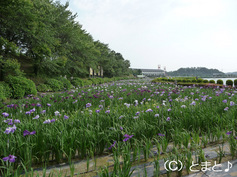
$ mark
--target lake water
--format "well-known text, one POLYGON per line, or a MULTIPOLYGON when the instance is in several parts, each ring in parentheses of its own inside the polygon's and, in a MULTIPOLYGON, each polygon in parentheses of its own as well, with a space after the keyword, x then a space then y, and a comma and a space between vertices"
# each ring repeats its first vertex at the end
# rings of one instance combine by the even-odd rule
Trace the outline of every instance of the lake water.
POLYGON ((214 80, 216 84, 217 80, 221 79, 219 80, 223 80, 223 84, 226 85, 226 80, 232 80, 234 82, 235 79, 237 79, 237 78, 203 78, 202 79, 210 81, 208 80, 214 80))

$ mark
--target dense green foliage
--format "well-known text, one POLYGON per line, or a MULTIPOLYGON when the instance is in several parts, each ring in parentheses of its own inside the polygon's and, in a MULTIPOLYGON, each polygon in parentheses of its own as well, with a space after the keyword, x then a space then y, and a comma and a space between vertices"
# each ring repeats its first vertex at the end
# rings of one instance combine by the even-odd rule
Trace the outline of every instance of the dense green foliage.
POLYGON ((30 94, 36 95, 37 93, 36 87, 33 81, 23 77, 17 76, 13 76, 9 75, 6 80, 6 81, 9 85, 12 90, 12 97, 15 98, 21 98, 27 95, 32 95, 30 94))
POLYGON ((231 86, 233 86, 233 81, 231 80, 226 80, 226 85, 231 86))
POLYGON ((4 100, 11 97, 12 93, 11 89, 8 84, 4 82, 0 82, 0 101, 4 100))
POLYGON ((217 84, 219 84, 223 85, 223 80, 219 79, 217 80, 217 84))
POLYGON ((49 85, 45 84, 41 84, 37 86, 37 91, 42 92, 52 91, 51 87, 49 85))
POLYGON ((215 83, 215 81, 214 80, 210 80, 209 83, 215 83))
POLYGON ((237 87, 237 79, 235 79, 234 82, 234 86, 237 87))
POLYGON ((168 72, 166 73, 170 76, 193 76, 197 77, 195 76, 202 77, 213 77, 213 75, 218 74, 219 76, 223 76, 224 74, 224 73, 216 69, 210 69, 203 67, 193 67, 189 68, 181 68, 176 71, 168 72))
POLYGON ((63 89, 64 87, 64 86, 63 82, 60 81, 56 79, 48 79, 46 82, 47 86, 48 84, 52 90, 53 91, 59 91, 63 89))
POLYGON ((130 69, 129 71, 130 62, 124 59, 122 55, 110 49, 108 45, 98 41, 94 41, 92 36, 75 20, 77 15, 68 10, 69 2, 64 5, 57 1, 56 2, 47 0, 19 0, 17 1, 1 1, 0 6, 0 22, 1 26, 0 31, 1 36, 0 39, 0 72, 0 80, 3 80, 6 72, 2 63, 10 65, 7 69, 18 75, 20 74, 19 66, 16 60, 7 60, 10 58, 16 58, 20 63, 27 75, 34 76, 39 76, 56 77, 62 75, 81 77, 89 77, 89 68, 93 68, 96 72, 99 66, 103 66, 104 76, 110 77, 129 75, 130 69))

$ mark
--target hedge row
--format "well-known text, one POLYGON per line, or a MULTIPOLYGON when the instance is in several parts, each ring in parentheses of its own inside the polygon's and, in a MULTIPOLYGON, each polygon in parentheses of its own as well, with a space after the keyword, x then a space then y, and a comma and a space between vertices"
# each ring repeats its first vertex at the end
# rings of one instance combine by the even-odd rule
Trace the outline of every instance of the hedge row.
POLYGON ((36 95, 37 93, 36 87, 33 81, 28 79, 24 77, 18 76, 14 76, 8 75, 5 81, 6 82, 0 82, 0 100, 3 101, 7 99, 8 98, 22 98, 27 95, 32 95, 30 94, 36 95))
MULTIPOLYGON (((224 81, 220 79, 216 81, 218 82, 213 81, 215 80, 211 80, 207 81, 209 80, 197 79, 175 79, 161 78, 157 78, 151 81, 154 82, 166 82, 164 81, 170 82, 185 83, 210 83, 223 85, 224 81)), ((237 79, 235 79, 234 82, 232 80, 228 80, 226 81, 226 85, 231 86, 233 86, 233 83, 236 88, 237 86, 237 79)))
POLYGON ((127 77, 123 78, 125 77, 106 78, 92 78, 84 79, 77 77, 73 77, 68 80, 68 79, 61 77, 59 78, 55 78, 47 79, 46 82, 37 86, 37 90, 40 92, 53 91, 58 91, 71 89, 73 87, 77 88, 78 87, 82 87, 86 86, 102 84, 105 83, 119 80, 128 79, 127 77))

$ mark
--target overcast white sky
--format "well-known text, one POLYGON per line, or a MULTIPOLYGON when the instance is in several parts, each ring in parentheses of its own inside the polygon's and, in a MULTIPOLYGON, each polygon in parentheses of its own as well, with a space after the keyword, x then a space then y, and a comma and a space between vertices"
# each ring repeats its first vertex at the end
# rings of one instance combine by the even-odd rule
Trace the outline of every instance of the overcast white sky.
MULTIPOLYGON (((84 29, 90 33, 95 40, 99 40, 104 43, 108 44, 111 49, 122 54, 124 58, 130 60, 132 68, 156 68, 160 64, 163 69, 165 65, 168 71, 178 70, 181 67, 200 67, 215 68, 225 72, 237 71, 237 0, 69 0, 69 9, 78 15, 77 19, 84 29)), ((67 0, 61 0, 64 5, 67 0)))

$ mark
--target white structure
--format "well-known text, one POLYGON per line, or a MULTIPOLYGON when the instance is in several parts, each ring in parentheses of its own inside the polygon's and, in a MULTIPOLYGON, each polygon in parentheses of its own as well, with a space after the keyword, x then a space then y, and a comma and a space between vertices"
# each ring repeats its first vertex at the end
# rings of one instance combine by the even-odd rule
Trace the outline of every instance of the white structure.
POLYGON ((133 70, 140 70, 143 72, 141 74, 145 76, 152 77, 164 76, 165 75, 165 71, 161 69, 143 69, 133 68, 133 70))

